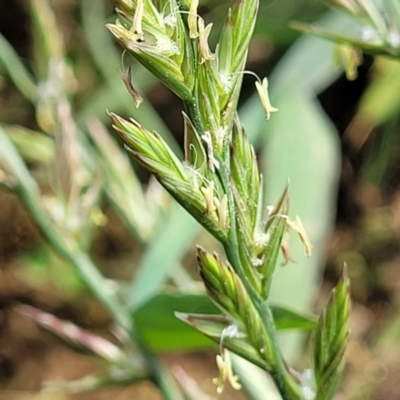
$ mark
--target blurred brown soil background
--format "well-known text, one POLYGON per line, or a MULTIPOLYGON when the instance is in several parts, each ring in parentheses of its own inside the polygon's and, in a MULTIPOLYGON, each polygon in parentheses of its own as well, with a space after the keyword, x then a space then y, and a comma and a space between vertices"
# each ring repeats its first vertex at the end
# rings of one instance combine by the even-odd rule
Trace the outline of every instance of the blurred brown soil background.
MULTIPOLYGON (((327 261, 319 302, 323 303, 336 280, 344 261, 351 265, 352 295, 354 303, 352 314, 352 339, 349 345, 348 357, 349 363, 343 385, 344 391, 360 399, 364 398, 362 392, 370 383, 376 383, 374 400, 400 400, 400 356, 399 337, 392 337, 400 330, 393 328, 393 321, 399 320, 400 292, 400 163, 392 163, 385 187, 378 187, 360 182, 359 166, 377 141, 379 132, 370 134, 362 148, 356 150, 343 138, 342 170, 338 203, 337 224, 327 247, 327 261)), ((91 400, 160 399, 157 391, 148 382, 130 387, 105 389, 91 394, 66 395, 62 393, 36 394, 44 381, 78 379, 89 373, 101 370, 102 365, 92 357, 71 349, 18 312, 18 304, 30 304, 114 341, 109 329, 110 317, 88 293, 80 294, 78 298, 60 289, 55 277, 43 284, 27 274, 23 256, 42 243, 38 230, 16 196, 0 189, 0 400, 65 400, 91 400)), ((93 254, 107 270, 108 275, 121 274, 121 270, 109 271, 122 260, 132 260, 136 247, 122 223, 111 210, 106 210, 109 223, 98 232, 93 248, 93 254)), ((360 70, 360 79, 349 84, 343 77, 321 96, 321 102, 341 132, 345 131, 367 81, 371 61, 367 58, 360 70)), ((24 59, 28 60, 30 55, 29 26, 24 1, 0 0, 0 30, 13 45, 24 59)), ((211 379, 217 375, 214 352, 185 354, 162 354, 163 361, 170 366, 179 365, 195 380, 206 393, 216 394, 211 379)), ((0 117, 3 122, 19 124, 35 128, 33 110, 26 106, 11 84, 0 81, 0 117)), ((174 133, 181 138, 180 129, 179 104, 164 90, 159 88, 150 97, 174 133)), ((57 2, 57 10, 63 17, 63 26, 78 30, 66 35, 67 43, 73 41, 79 33, 77 18, 77 1, 63 0, 57 2)), ((245 399, 243 394, 228 392, 223 398, 245 399)), ((253 67, 262 69, 267 60, 255 58, 253 67)))

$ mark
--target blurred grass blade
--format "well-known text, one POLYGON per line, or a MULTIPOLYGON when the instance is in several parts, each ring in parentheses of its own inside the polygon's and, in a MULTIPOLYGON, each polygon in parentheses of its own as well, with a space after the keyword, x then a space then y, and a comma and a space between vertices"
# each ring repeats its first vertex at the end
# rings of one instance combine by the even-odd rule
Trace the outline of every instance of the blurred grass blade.
MULTIPOLYGON (((282 330, 297 329, 310 331, 317 327, 317 319, 314 317, 307 316, 277 305, 270 305, 274 320, 275 325, 278 330, 282 330)), ((204 315, 200 317, 198 314, 190 314, 194 319, 198 319, 202 317, 206 320, 208 316, 204 315)), ((220 316, 224 321, 226 323, 231 322, 227 317, 220 316)))
MULTIPOLYGON (((340 74, 341 70, 336 69, 332 63, 333 57, 334 44, 325 40, 307 35, 302 35, 295 43, 285 55, 280 62, 275 68, 270 80, 270 86, 271 96, 278 91, 291 88, 315 94, 319 93, 332 83, 340 74), (296 64, 296 68, 292 67, 296 64)), ((352 26, 352 22, 348 17, 329 12, 317 22, 329 29, 348 30, 352 26)), ((279 109, 279 104, 274 103, 279 109)))
POLYGON ((174 267, 178 265, 199 230, 200 226, 186 211, 176 204, 163 223, 160 223, 160 230, 149 243, 146 252, 138 270, 137 275, 132 284, 129 297, 129 307, 132 313, 148 301, 158 291, 169 275, 174 267))
POLYGON ((33 47, 34 65, 35 73, 39 80, 45 81, 51 77, 52 73, 51 68, 54 68, 56 64, 62 61, 65 53, 64 44, 60 29, 59 29, 54 12, 50 5, 48 0, 31 0, 30 4, 31 8, 32 29, 33 47))
POLYGON ((388 9, 390 10, 390 15, 392 19, 394 22, 395 26, 397 26, 397 30, 400 31, 400 2, 397 0, 387 0, 388 9))
POLYGON ((32 101, 35 100, 36 94, 36 86, 35 81, 33 77, 28 71, 21 61, 18 55, 14 49, 0 32, 0 63, 14 84, 25 98, 32 101))
POLYGON ((317 321, 315 317, 305 315, 301 313, 296 312, 288 308, 276 305, 271 305, 271 310, 274 318, 274 322, 277 330, 285 330, 292 329, 305 330, 309 331, 315 329, 317 325, 317 321))
POLYGON ((398 61, 386 58, 381 58, 376 60, 372 70, 374 78, 366 89, 360 102, 358 109, 356 118, 359 122, 358 129, 364 126, 369 130, 374 126, 385 123, 392 117, 398 114, 400 106, 400 64, 398 61))
POLYGON ((38 205, 39 203, 39 190, 37 185, 27 168, 14 145, 12 143, 10 139, 0 125, 0 171, 2 170, 7 173, 11 173, 15 179, 18 186, 22 186, 35 200, 38 205))
POLYGON ((37 324, 57 337, 73 347, 89 351, 95 355, 113 363, 122 361, 126 356, 122 350, 109 341, 82 328, 69 321, 59 319, 53 315, 42 311, 34 307, 26 305, 21 305, 17 310, 25 317, 34 320, 37 324))
POLYGON ((105 4, 105 0, 97 0, 94 2, 91 0, 82 0, 80 3, 81 11, 81 15, 83 31, 90 53, 97 68, 105 80, 109 80, 116 77, 117 71, 121 69, 121 65, 118 61, 120 57, 119 53, 114 46, 111 38, 104 26, 104 21, 106 21, 105 4))
POLYGON ((299 30, 305 33, 309 33, 324 39, 330 40, 337 43, 345 44, 357 47, 362 49, 366 52, 375 55, 383 54, 391 56, 398 56, 394 53, 385 48, 383 41, 376 43, 368 42, 356 37, 352 37, 342 33, 334 32, 318 26, 312 26, 300 23, 291 23, 292 28, 299 30))
MULTIPOLYGON (((192 350, 211 347, 212 343, 180 320, 184 321, 209 337, 215 342, 219 344, 223 329, 232 324, 231 320, 220 314, 220 310, 210 300, 205 294, 186 293, 171 291, 158 293, 147 302, 132 313, 132 318, 149 346, 156 350, 192 350)), ((272 305, 271 308, 276 326, 278 330, 295 329, 310 330, 318 326, 315 318, 306 316, 280 306, 272 305)), ((260 361, 263 365, 265 361, 260 361)))
POLYGON ((347 29, 339 28, 333 29, 320 26, 295 23, 291 25, 296 29, 306 32, 340 43, 351 45, 364 50, 365 52, 377 55, 381 54, 396 58, 400 57, 400 6, 398 1, 394 0, 377 1, 373 0, 358 0, 354 2, 346 2, 331 0, 328 3, 350 15, 350 19, 355 28, 350 33, 347 29))
POLYGON ((175 312, 185 313, 195 311, 201 313, 217 314, 219 311, 215 305, 203 294, 199 294, 172 292, 164 292, 156 295, 145 304, 132 313, 134 323, 148 345, 155 350, 174 350, 178 351, 187 350, 196 350, 214 347, 213 342, 176 317, 175 312))
POLYGON ((27 162, 48 165, 53 160, 54 154, 54 141, 48 136, 36 131, 30 130, 24 127, 16 125, 1 125, 2 128, 23 157, 27 162))

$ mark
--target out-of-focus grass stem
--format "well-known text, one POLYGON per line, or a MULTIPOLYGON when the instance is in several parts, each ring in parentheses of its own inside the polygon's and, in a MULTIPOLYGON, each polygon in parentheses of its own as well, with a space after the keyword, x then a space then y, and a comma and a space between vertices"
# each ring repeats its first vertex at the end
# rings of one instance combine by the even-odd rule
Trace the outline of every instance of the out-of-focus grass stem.
POLYGON ((79 247, 72 238, 64 238, 59 233, 41 205, 37 186, 16 149, 0 127, 0 162, 5 165, 8 171, 12 173, 16 183, 15 189, 23 201, 29 213, 35 220, 44 238, 58 254, 73 266, 87 286, 114 318, 117 324, 129 334, 140 352, 144 356, 149 368, 149 373, 167 400, 180 400, 181 397, 169 375, 165 371, 158 359, 135 331, 128 310, 121 304, 107 281, 100 273, 97 267, 86 253, 81 251, 79 247))
POLYGON ((16 181, 16 189, 28 210, 30 214, 35 220, 41 232, 46 240, 56 252, 75 267, 82 279, 101 302, 111 313, 114 317, 117 323, 124 329, 129 331, 129 315, 119 303, 115 296, 111 291, 107 282, 101 275, 91 259, 84 253, 79 248, 72 238, 63 238, 57 230, 41 205, 41 201, 39 197, 37 184, 31 176, 19 154, 2 129, 0 127, 0 161, 4 162, 11 171, 16 181))

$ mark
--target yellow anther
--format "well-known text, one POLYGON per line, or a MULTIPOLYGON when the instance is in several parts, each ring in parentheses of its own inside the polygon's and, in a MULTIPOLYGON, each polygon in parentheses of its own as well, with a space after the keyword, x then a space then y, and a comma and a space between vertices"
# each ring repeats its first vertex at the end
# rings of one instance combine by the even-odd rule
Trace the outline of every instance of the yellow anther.
POLYGON ((199 35, 197 24, 198 15, 197 14, 197 7, 198 9, 199 0, 192 0, 190 4, 189 12, 188 17, 189 35, 191 39, 195 39, 200 36, 199 35))
POLYGON ((212 26, 212 24, 208 24, 205 28, 203 19, 199 18, 198 22, 199 34, 199 46, 200 60, 200 64, 203 64, 205 61, 214 59, 214 55, 212 54, 208 45, 208 38, 210 34, 212 26))
POLYGON ((217 365, 219 372, 219 376, 213 379, 213 383, 217 386, 217 393, 220 394, 223 392, 225 383, 227 380, 234 390, 241 390, 241 384, 239 383, 238 376, 233 373, 232 369, 231 360, 230 362, 229 352, 223 350, 223 354, 216 356, 217 365))
POLYGON ((261 84, 259 81, 255 81, 256 88, 260 98, 263 107, 266 113, 266 119, 269 120, 270 118, 270 114, 279 110, 277 108, 272 106, 270 102, 268 91, 268 82, 267 78, 264 78, 261 84))

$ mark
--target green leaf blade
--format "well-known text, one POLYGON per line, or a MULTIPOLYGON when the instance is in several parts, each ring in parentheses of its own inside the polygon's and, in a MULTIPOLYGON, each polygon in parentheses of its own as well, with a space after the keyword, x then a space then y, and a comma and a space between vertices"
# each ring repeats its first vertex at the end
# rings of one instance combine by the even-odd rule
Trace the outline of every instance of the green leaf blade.
POLYGON ((169 351, 196 350, 210 348, 214 347, 214 343, 204 335, 190 327, 175 316, 175 312, 184 313, 196 312, 201 313, 215 314, 219 313, 218 308, 212 303, 208 297, 202 294, 195 294, 172 292, 164 292, 156 295, 145 304, 132 313, 132 318, 137 328, 149 346, 153 349, 159 351, 169 351))

